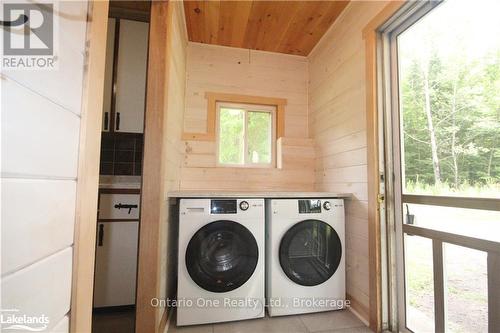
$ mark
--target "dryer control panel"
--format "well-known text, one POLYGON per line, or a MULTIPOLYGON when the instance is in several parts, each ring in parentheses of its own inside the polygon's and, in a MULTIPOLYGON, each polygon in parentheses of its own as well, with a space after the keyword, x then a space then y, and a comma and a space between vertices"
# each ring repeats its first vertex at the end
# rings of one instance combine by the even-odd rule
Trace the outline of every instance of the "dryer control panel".
POLYGON ((271 199, 267 200, 269 214, 274 215, 278 215, 282 218, 298 218, 302 219, 306 217, 309 218, 316 219, 329 218, 333 216, 339 217, 344 215, 344 200, 340 198, 329 198, 325 197, 323 198, 308 198, 286 199, 271 199))
POLYGON ((237 200, 232 200, 222 199, 214 200, 216 199, 210 201, 211 209, 211 214, 236 214, 237 212, 237 200))
POLYGON ((315 199, 301 199, 299 200, 298 201, 298 206, 299 212, 300 214, 304 214, 321 213, 322 205, 322 204, 321 200, 315 199))

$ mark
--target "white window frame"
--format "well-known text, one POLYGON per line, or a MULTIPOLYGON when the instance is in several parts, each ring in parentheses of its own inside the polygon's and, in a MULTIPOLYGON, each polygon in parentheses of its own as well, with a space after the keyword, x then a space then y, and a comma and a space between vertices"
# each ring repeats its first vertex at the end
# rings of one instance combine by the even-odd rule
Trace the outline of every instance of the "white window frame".
POLYGON ((252 104, 237 103, 223 102, 216 102, 216 166, 221 167, 232 167, 255 168, 274 168, 276 164, 276 113, 277 109, 276 106, 252 104), (220 108, 231 108, 244 110, 244 132, 243 139, 244 143, 243 160, 243 164, 221 163, 219 159, 220 147, 220 108), (247 160, 248 159, 247 154, 248 145, 247 138, 248 112, 263 112, 271 114, 271 157, 271 163, 253 163, 247 160))

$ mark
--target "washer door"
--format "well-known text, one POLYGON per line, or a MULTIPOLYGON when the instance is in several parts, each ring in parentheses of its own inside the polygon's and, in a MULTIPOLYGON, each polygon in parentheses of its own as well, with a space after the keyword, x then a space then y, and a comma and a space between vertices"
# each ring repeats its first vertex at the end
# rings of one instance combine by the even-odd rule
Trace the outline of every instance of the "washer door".
POLYGON ((234 221, 220 220, 208 224, 197 231, 191 239, 187 247, 185 260, 188 272, 190 276, 197 285, 206 290, 213 292, 226 292, 231 291, 243 285, 252 275, 256 267, 258 259, 258 246, 254 237, 250 231, 242 225, 234 221))
POLYGON ((280 243, 279 256, 281 266, 285 274, 294 282, 300 285, 307 286, 313 286, 318 285, 328 280, 335 272, 339 266, 342 255, 342 246, 341 241, 337 233, 331 226, 324 222, 310 219, 300 222, 291 227, 284 235, 280 243))

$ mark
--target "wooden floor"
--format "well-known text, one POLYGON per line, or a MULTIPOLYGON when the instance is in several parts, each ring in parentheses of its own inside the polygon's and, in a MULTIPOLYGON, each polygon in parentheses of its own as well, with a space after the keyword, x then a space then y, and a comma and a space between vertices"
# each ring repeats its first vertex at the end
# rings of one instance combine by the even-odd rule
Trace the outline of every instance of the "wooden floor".
POLYGON ((267 318, 226 323, 179 327, 175 327, 175 321, 173 321, 167 333, 256 333, 260 332, 273 333, 340 333, 368 333, 373 332, 368 328, 355 316, 348 310, 336 311, 302 315, 267 318))

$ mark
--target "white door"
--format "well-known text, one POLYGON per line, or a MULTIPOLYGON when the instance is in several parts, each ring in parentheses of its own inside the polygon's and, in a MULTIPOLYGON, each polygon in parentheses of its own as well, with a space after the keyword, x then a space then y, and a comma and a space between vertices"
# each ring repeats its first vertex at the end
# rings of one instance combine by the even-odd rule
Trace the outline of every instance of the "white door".
POLYGON ((137 257, 138 235, 138 226, 139 222, 106 222, 98 224, 96 255, 94 295, 94 307, 103 307, 135 304, 136 280, 137 257))
POLYGON ((148 35, 149 23, 121 19, 119 23, 119 40, 117 66, 116 93, 114 131, 121 132, 142 133, 144 125, 144 116, 146 84, 147 59, 148 49, 148 35))

